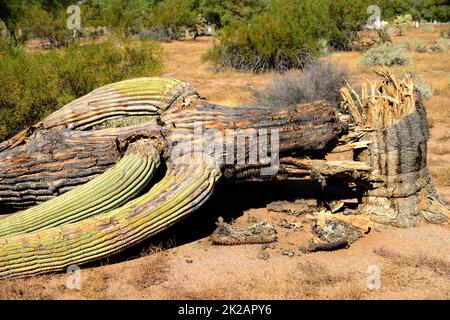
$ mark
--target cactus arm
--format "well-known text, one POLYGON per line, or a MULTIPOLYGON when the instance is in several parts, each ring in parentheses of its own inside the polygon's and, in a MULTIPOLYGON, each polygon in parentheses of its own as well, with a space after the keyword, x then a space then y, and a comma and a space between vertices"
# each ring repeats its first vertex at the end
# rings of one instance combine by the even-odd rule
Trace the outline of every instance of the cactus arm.
POLYGON ((196 209, 206 201, 212 192, 214 184, 220 176, 220 170, 214 165, 204 163, 183 164, 167 170, 166 176, 147 193, 119 208, 109 212, 74 223, 35 232, 0 238, 0 278, 10 278, 21 277, 63 270, 73 264, 81 264, 112 255, 138 243, 165 229, 196 209))
POLYGON ((131 79, 107 85, 97 89, 82 97, 73 101, 45 119, 40 125, 44 128, 66 127, 70 129, 84 130, 89 128, 108 119, 124 116, 148 116, 161 114, 165 110, 171 106, 178 97, 188 94, 195 94, 194 89, 189 85, 175 79, 151 77, 145 77, 143 78, 131 79))
POLYGON ((58 129, 87 130, 108 120, 123 117, 139 117, 145 122, 149 116, 156 116, 161 114, 166 110, 178 104, 179 100, 182 104, 186 97, 199 97, 193 87, 187 83, 171 78, 144 77, 131 79, 103 86, 71 102, 55 112, 37 124, 27 128, 7 141, 0 142, 0 152, 24 144, 37 129, 58 129))
POLYGON ((9 236, 20 233, 26 233, 74 222, 114 209, 121 206, 138 195, 141 190, 147 185, 159 163, 159 158, 156 152, 144 153, 136 152, 136 148, 131 147, 120 161, 113 167, 91 181, 72 190, 60 196, 24 211, 13 214, 1 220, 0 225, 0 237, 9 236))

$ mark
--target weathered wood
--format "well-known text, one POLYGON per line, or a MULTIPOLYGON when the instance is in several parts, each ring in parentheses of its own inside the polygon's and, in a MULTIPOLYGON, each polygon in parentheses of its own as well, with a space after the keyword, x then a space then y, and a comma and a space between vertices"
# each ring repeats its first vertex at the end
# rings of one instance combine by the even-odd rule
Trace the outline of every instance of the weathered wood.
MULTIPOLYGON (((435 199, 431 202, 440 202, 432 184, 427 163, 427 143, 429 136, 426 115, 420 96, 414 94, 412 78, 408 76, 400 82, 388 73, 379 72, 384 82, 376 91, 373 85, 370 95, 364 86, 360 96, 351 88, 342 90, 344 100, 359 127, 371 129, 360 139, 367 142, 367 149, 355 153, 355 160, 368 162, 373 169, 373 173, 382 178, 380 181, 374 181, 369 188, 365 188, 363 197, 359 209, 361 213, 371 216, 373 221, 405 227, 416 225, 420 218, 420 213, 429 206, 429 201, 424 199, 435 199)), ((434 213, 429 213, 427 217, 438 216, 435 220, 448 220, 448 209, 442 204, 442 211, 436 212, 439 206, 435 206, 434 213)))

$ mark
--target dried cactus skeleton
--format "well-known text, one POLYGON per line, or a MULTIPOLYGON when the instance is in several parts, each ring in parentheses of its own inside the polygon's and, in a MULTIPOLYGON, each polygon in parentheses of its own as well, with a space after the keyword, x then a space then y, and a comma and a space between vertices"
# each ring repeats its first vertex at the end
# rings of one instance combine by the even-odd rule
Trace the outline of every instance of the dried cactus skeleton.
POLYGON ((359 95, 350 87, 342 89, 343 103, 337 106, 321 101, 290 107, 269 108, 258 106, 229 108, 208 103, 190 85, 173 79, 139 78, 105 86, 69 104, 42 121, 0 145, 0 211, 12 213, 0 219, 0 278, 27 276, 63 270, 73 264, 81 264, 114 254, 145 240, 170 226, 197 209, 208 199, 219 180, 238 181, 286 180, 314 179, 325 183, 329 179, 337 179, 343 184, 362 191, 358 215, 346 215, 323 212, 317 214, 313 239, 317 243, 326 241, 323 233, 328 221, 338 221, 366 233, 370 223, 385 223, 403 226, 416 225, 422 212, 427 221, 447 223, 449 210, 440 200, 431 183, 426 161, 427 123, 421 101, 415 98, 411 80, 408 76, 400 82, 388 73, 378 73, 383 82, 377 89, 365 90, 359 95), (328 153, 353 151, 354 160, 338 161, 325 160, 328 153), (152 179, 157 171, 164 173, 164 177, 152 186, 152 179))

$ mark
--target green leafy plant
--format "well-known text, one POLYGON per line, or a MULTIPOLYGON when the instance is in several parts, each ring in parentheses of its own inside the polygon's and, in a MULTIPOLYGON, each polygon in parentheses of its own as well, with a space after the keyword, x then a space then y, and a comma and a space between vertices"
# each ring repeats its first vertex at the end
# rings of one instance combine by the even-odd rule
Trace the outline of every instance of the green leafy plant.
POLYGON ((70 44, 66 49, 43 52, 27 52, 19 48, 0 52, 0 77, 2 81, 2 90, 0 90, 0 141, 7 139, 27 126, 37 122, 44 117, 67 103, 90 92, 94 89, 108 83, 114 82, 133 77, 158 75, 162 69, 161 62, 161 48, 152 41, 140 42, 111 40, 104 43, 80 46, 70 44))
POLYGON ((399 36, 403 36, 405 32, 406 29, 412 25, 412 18, 411 14, 407 14, 403 15, 400 15, 395 18, 392 23, 392 26, 397 29, 397 33, 399 36))
POLYGON ((249 22, 235 21, 224 27, 218 38, 220 43, 215 46, 204 57, 213 61, 219 69, 226 68, 231 68, 243 71, 262 72, 269 70, 284 71, 293 68, 301 68, 310 56, 317 56, 323 48, 323 39, 329 39, 334 26, 328 15, 328 8, 325 3, 310 0, 302 1, 298 0, 288 1, 275 0, 267 11, 253 18, 249 22))

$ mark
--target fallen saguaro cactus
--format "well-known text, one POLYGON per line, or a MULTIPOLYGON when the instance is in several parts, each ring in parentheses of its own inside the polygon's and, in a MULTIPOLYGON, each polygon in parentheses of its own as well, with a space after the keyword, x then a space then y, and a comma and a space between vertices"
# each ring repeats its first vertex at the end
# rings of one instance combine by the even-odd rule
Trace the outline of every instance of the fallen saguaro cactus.
POLYGON ((383 84, 359 95, 350 87, 342 89, 343 103, 339 106, 320 101, 289 107, 270 108, 261 106, 227 107, 212 104, 200 97, 190 85, 173 79, 139 78, 105 86, 69 104, 40 122, 0 145, 0 210, 11 214, 0 220, 0 278, 21 277, 63 270, 72 264, 82 264, 120 252, 166 229, 200 207, 209 198, 217 181, 303 180, 312 179, 325 186, 331 179, 362 192, 357 215, 322 213, 316 217, 314 238, 318 244, 337 240, 335 236, 325 234, 327 230, 341 230, 343 226, 355 228, 354 238, 364 233, 370 223, 385 223, 407 227, 418 223, 421 211, 427 221, 447 223, 449 212, 432 186, 426 162, 427 124, 421 100, 416 98, 410 76, 399 82, 388 73, 379 73, 383 84), (352 160, 327 160, 327 154, 353 152, 352 160), (165 176, 153 185, 152 178, 157 170, 165 176))

